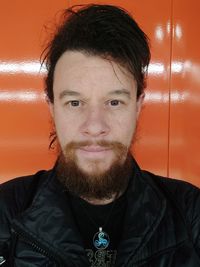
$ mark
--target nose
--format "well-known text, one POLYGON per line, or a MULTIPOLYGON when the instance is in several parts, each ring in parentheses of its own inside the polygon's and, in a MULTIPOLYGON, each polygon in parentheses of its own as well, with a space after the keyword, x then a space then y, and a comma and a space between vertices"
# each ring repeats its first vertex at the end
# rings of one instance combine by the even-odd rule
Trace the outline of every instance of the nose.
POLYGON ((83 122, 81 131, 83 134, 84 135, 90 137, 101 137, 105 136, 109 133, 110 129, 109 126, 106 121, 106 116, 105 111, 97 107, 93 107, 93 108, 88 109, 84 122, 83 122))

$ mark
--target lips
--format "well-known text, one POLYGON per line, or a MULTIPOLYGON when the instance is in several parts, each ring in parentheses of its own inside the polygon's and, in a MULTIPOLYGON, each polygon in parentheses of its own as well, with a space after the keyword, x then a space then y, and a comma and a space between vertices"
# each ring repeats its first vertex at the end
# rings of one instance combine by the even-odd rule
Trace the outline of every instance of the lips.
POLYGON ((80 150, 87 152, 103 152, 111 149, 105 147, 94 145, 90 145, 92 146, 85 146, 80 148, 80 150))

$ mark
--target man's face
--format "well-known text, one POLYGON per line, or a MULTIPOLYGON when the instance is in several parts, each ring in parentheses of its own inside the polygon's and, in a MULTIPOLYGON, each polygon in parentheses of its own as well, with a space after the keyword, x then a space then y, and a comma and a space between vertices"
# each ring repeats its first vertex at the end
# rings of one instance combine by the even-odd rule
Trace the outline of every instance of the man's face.
POLYGON ((58 140, 62 151, 66 158, 66 162, 71 157, 76 163, 80 170, 87 174, 104 173, 117 161, 124 163, 131 143, 135 128, 143 97, 136 99, 136 84, 131 75, 123 68, 113 61, 110 61, 97 56, 92 56, 79 52, 68 51, 63 54, 57 62, 54 74, 54 84, 53 88, 54 94, 54 102, 50 107, 54 119, 58 140))

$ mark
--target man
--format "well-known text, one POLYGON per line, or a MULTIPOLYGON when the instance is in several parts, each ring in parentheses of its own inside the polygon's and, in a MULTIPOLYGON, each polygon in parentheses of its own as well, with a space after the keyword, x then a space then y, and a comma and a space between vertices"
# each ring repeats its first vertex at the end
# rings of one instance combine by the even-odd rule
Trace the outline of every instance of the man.
POLYGON ((139 115, 144 96, 146 72, 150 57, 147 37, 127 12, 117 7, 106 5, 91 5, 67 10, 65 19, 47 48, 45 58, 47 65, 46 91, 52 116, 55 124, 56 138, 60 153, 54 168, 49 171, 41 171, 32 176, 17 178, 0 186, 0 265, 21 267, 26 266, 117 266, 170 267, 168 266, 191 267, 200 266, 200 190, 184 182, 156 176, 140 169, 130 154, 129 150, 134 137, 137 119, 139 115))

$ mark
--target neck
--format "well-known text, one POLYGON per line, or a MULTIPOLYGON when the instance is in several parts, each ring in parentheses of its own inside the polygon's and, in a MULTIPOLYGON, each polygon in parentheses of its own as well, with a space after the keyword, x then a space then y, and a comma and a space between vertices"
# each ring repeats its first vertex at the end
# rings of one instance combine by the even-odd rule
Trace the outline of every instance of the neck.
POLYGON ((105 205, 110 203, 114 201, 115 199, 116 198, 102 199, 93 199, 81 198, 83 199, 89 203, 93 205, 105 205))
POLYGON ((111 198, 98 199, 94 198, 90 198, 80 197, 84 200, 93 205, 105 205, 113 202, 123 194, 123 192, 119 192, 121 193, 117 193, 113 194, 111 198))

